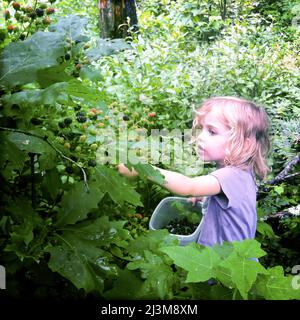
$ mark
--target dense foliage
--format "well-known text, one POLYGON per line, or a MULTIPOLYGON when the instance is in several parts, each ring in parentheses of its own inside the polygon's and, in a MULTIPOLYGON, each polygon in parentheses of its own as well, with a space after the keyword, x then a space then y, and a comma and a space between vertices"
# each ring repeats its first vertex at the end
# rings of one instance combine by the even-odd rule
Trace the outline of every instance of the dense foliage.
MULTIPOLYGON (((299 244, 300 226, 299 209, 289 210, 299 204, 299 174, 269 187, 261 193, 257 205, 259 218, 257 239, 207 248, 194 244, 183 247, 166 230, 148 231, 149 217, 160 200, 170 194, 160 186, 164 178, 146 164, 133 164, 142 178, 131 182, 118 174, 113 163, 106 163, 104 154, 99 158, 99 151, 113 131, 118 136, 127 128, 150 131, 155 128, 188 129, 195 109, 204 98, 214 95, 236 95, 251 99, 265 107, 271 119, 272 151, 269 160, 272 171, 267 179, 273 179, 300 151, 300 100, 299 27, 291 23, 300 11, 296 1, 283 1, 280 7, 283 15, 276 15, 277 7, 269 1, 227 1, 165 0, 137 1, 140 28, 127 39, 107 40, 99 39, 97 31, 97 1, 87 1, 84 9, 79 1, 2 1, 3 16, 0 21, 0 104, 1 166, 0 264, 5 266, 7 274, 7 295, 14 297, 53 298, 85 298, 91 294, 108 299, 300 299, 300 291, 292 287, 292 268, 299 263, 299 244), (249 258, 259 258, 259 264, 249 258), (147 181, 148 176, 156 183, 147 181)), ((187 157, 182 165, 159 164, 163 167, 184 172, 192 160, 187 157)), ((134 137, 125 148, 138 149, 140 137, 134 137)), ((293 170, 299 171, 299 162, 293 170)))

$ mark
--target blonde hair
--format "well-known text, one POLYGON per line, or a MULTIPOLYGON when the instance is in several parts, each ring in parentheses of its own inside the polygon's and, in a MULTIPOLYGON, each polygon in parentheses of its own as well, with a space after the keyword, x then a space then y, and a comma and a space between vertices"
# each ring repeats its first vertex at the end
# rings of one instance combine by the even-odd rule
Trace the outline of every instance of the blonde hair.
POLYGON ((265 179, 267 174, 270 169, 267 164, 266 159, 270 150, 270 143, 268 131, 269 125, 269 120, 267 114, 263 108, 250 101, 244 99, 233 97, 213 97, 203 102, 202 106, 196 111, 196 117, 193 122, 194 128, 201 123, 204 118, 213 108, 217 108, 221 116, 221 120, 230 130, 230 134, 228 144, 225 153, 224 165, 238 167, 244 169, 251 168, 260 179, 265 179), (245 143, 247 138, 249 142, 245 143))

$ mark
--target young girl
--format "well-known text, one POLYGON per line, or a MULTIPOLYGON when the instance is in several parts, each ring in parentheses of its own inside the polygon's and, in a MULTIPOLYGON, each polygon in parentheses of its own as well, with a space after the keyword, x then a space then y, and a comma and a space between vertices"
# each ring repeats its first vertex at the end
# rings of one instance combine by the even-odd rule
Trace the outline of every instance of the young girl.
MULTIPOLYGON (((270 148, 270 144, 268 136, 268 118, 266 112, 252 102, 243 99, 232 97, 215 97, 205 101, 201 107, 196 112, 196 116, 193 124, 194 128, 199 128, 201 133, 195 138, 199 157, 205 162, 216 162, 217 169, 207 175, 191 178, 175 172, 154 167, 160 171, 165 177, 164 187, 171 192, 184 196, 200 197, 207 196, 204 205, 205 211, 200 234, 198 239, 198 243, 205 246, 211 246, 217 243, 221 244, 225 241, 237 241, 245 239, 253 239, 255 236, 257 220, 256 205, 256 190, 255 175, 259 178, 264 179, 269 169, 266 163, 266 158, 270 148)), ((135 170, 130 171, 124 164, 119 164, 118 169, 121 174, 129 177, 138 175, 135 170)))

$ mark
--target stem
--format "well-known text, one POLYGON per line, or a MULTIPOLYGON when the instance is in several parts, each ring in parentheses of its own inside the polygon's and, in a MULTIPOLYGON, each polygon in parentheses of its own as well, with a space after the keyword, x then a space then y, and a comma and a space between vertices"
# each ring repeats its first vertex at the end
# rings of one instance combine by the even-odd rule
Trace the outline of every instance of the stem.
POLYGON ((232 300, 236 300, 237 288, 235 288, 233 294, 232 300))
POLYGON ((32 206, 34 210, 36 206, 36 193, 35 188, 34 167, 34 162, 35 154, 33 153, 29 153, 30 160, 31 172, 31 194, 32 206))
POLYGON ((87 182, 87 178, 85 170, 81 167, 78 163, 66 156, 59 150, 49 141, 48 142, 48 137, 45 135, 44 137, 18 129, 14 129, 10 128, 0 127, 0 131, 8 131, 13 132, 22 133, 26 135, 32 136, 43 140, 53 149, 63 158, 71 162, 78 167, 79 167, 83 174, 85 188, 88 193, 89 191, 89 187, 87 182))

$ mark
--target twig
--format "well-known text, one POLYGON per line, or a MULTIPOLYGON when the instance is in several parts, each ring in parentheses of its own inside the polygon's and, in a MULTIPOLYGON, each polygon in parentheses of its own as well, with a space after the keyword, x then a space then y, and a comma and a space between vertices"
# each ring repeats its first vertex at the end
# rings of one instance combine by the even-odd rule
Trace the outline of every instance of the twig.
POLYGON ((35 182, 34 173, 35 175, 34 168, 34 162, 35 154, 33 153, 29 153, 31 169, 31 193, 32 207, 35 208, 36 206, 36 197, 35 186, 35 182))
POLYGON ((300 151, 285 167, 276 177, 271 180, 266 182, 267 185, 273 185, 283 181, 286 179, 299 174, 300 173, 289 175, 288 174, 299 162, 300 164, 300 151))
POLYGON ((71 162, 78 167, 79 167, 83 174, 84 182, 85 187, 87 192, 89 192, 89 187, 87 182, 87 178, 85 170, 81 167, 78 163, 66 156, 59 150, 49 141, 48 140, 48 136, 40 136, 33 133, 30 133, 22 130, 9 128, 1 127, 0 126, 0 130, 3 131, 8 131, 20 133, 38 138, 43 140, 53 149, 63 158, 71 162))
POLYGON ((266 182, 260 186, 259 187, 258 196, 258 200, 262 194, 267 192, 269 191, 269 187, 273 185, 279 184, 279 183, 289 179, 300 175, 300 171, 292 174, 288 174, 299 162, 300 164, 300 153, 298 153, 292 160, 288 162, 288 163, 282 171, 274 178, 266 182))

